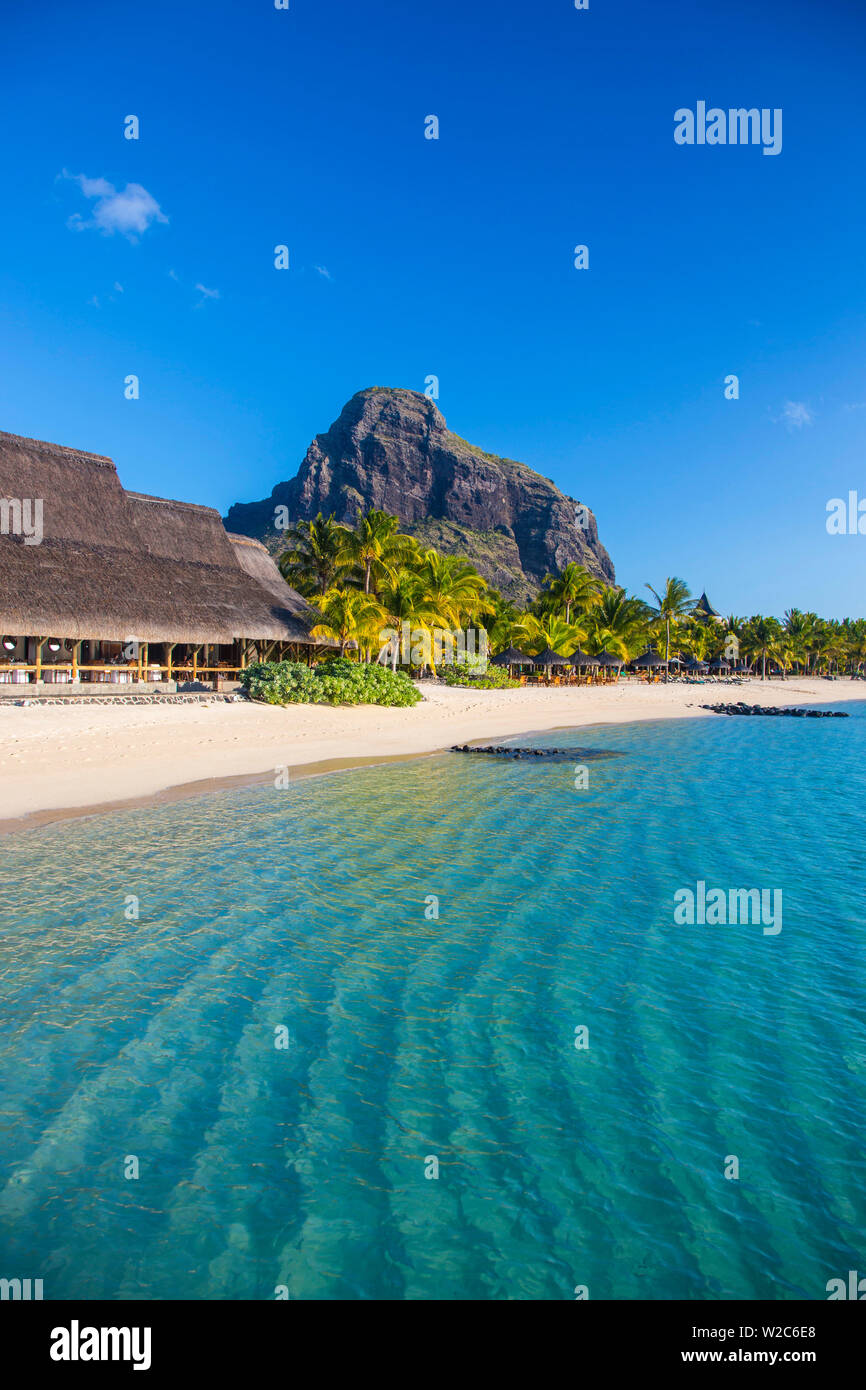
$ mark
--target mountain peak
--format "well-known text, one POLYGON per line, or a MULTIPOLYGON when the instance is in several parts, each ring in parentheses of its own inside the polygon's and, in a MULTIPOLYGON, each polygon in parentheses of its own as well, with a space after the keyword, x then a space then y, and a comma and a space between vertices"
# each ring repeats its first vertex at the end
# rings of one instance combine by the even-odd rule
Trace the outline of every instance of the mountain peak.
POLYGON ((467 556, 494 587, 515 600, 525 601, 540 587, 546 575, 574 559, 610 583, 614 577, 613 565, 599 540, 594 514, 526 465, 485 452, 451 432, 434 401, 422 393, 404 388, 373 386, 353 394, 329 429, 314 438, 295 478, 277 484, 268 500, 232 506, 225 521, 230 530, 262 540, 273 553, 282 550, 282 535, 273 528, 277 506, 286 506, 291 522, 323 513, 351 526, 360 513, 375 507, 397 515, 406 531, 442 551, 467 556))

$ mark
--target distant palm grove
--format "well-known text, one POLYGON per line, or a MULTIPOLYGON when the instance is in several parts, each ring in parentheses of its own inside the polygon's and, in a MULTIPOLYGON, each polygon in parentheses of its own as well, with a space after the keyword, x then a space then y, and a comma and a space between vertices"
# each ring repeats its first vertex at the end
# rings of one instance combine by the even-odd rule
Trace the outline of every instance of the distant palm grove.
POLYGON ((683 579, 668 577, 658 591, 647 583, 648 602, 598 579, 582 566, 571 562, 561 572, 548 576, 534 601, 523 611, 490 587, 467 558, 441 554, 399 531, 399 518, 373 509, 349 528, 324 515, 297 523, 286 534, 287 547, 278 562, 285 579, 319 609, 322 620, 313 631, 337 642, 341 656, 352 653, 365 662, 380 657, 383 631, 408 625, 415 632, 486 630, 491 655, 513 647, 530 657, 549 650, 569 659, 578 648, 591 657, 605 651, 628 664, 651 648, 665 663, 677 659, 706 662, 726 658, 752 664, 757 674, 862 674, 866 660, 866 619, 825 620, 812 613, 789 609, 782 619, 760 615, 720 618, 699 607, 683 579))

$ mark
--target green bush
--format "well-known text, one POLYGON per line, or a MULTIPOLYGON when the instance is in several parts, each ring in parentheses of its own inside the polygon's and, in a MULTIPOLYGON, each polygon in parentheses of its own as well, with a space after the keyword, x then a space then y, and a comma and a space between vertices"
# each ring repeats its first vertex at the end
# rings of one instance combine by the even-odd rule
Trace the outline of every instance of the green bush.
POLYGON ((507 668, 490 666, 483 669, 474 664, 466 663, 458 663, 444 668, 444 677, 446 685, 488 689, 510 689, 519 687, 520 682, 513 680, 509 677, 507 668))
POLYGON ((379 665, 355 663, 346 659, 337 658, 322 662, 315 670, 302 663, 285 661, 253 664, 241 673, 241 682, 251 699, 277 705, 295 703, 325 703, 333 705, 373 704, 396 707, 412 706, 423 698, 403 672, 393 672, 379 665))

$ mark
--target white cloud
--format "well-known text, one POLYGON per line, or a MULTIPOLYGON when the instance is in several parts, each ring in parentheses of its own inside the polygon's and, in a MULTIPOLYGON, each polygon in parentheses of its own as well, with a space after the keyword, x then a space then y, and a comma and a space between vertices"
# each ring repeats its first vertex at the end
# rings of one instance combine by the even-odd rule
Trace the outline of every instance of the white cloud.
POLYGON ((153 196, 140 184, 130 183, 120 192, 104 178, 91 179, 84 175, 74 175, 64 169, 62 177, 78 184, 85 198, 96 200, 91 217, 85 220, 79 213, 72 214, 67 224, 73 230, 97 229, 105 236, 118 232, 134 243, 153 223, 168 223, 168 219, 153 196))
POLYGON ((333 278, 327 268, 323 266, 315 266, 314 269, 323 277, 330 281, 333 278))
POLYGON ((176 272, 172 268, 168 272, 168 276, 176 282, 179 282, 179 278, 176 272))
POLYGON ((220 295, 219 291, 215 289, 209 289, 198 282, 195 287, 200 293, 202 297, 196 307, 200 307, 207 299, 219 299, 220 295))
POLYGON ((784 406, 780 417, 778 417, 779 422, 784 423, 788 429, 801 429, 805 426, 814 423, 814 413, 802 402, 787 401, 784 406))
POLYGON ((123 286, 119 282, 115 281, 114 284, 114 290, 119 293, 123 293, 124 291, 123 286))

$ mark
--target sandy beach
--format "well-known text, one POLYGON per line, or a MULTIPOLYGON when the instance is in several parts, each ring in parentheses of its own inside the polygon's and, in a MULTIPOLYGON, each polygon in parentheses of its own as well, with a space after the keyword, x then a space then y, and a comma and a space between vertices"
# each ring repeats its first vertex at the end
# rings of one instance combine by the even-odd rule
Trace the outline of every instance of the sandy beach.
POLYGON ((679 717, 718 717, 701 711, 701 703, 743 700, 768 705, 813 705, 865 698, 862 682, 797 678, 784 682, 749 681, 737 686, 648 685, 627 683, 604 687, 476 691, 423 684, 424 702, 412 708, 297 706, 279 708, 247 703, 124 706, 88 705, 72 707, 0 705, 0 820, 7 829, 87 809, 134 802, 168 792, 189 791, 243 777, 274 776, 278 767, 323 771, 367 762, 432 753, 459 742, 500 739, 552 729, 679 717))

